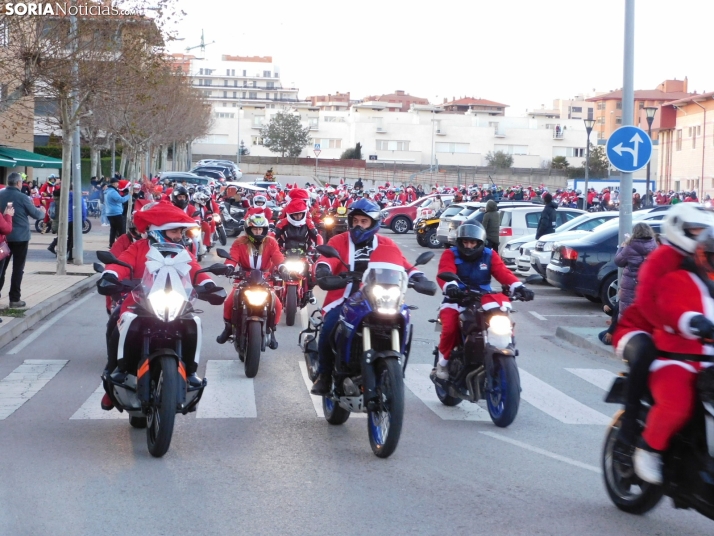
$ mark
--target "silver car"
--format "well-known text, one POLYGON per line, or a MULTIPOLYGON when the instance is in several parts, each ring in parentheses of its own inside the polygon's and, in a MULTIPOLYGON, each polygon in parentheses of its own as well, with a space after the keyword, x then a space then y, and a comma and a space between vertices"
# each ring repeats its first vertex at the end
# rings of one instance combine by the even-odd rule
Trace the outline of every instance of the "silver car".
POLYGON ((452 218, 457 214, 463 210, 465 203, 453 203, 442 212, 436 234, 437 238, 442 244, 446 244, 448 240, 449 225, 452 218))

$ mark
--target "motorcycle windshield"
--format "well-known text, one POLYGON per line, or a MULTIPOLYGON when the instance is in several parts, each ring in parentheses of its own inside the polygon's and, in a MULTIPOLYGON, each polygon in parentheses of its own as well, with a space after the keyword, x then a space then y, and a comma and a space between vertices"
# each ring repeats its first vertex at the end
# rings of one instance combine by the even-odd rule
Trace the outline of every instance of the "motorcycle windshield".
POLYGON ((404 301, 408 283, 408 277, 404 269, 386 268, 379 265, 382 263, 370 263, 363 277, 363 294, 365 294, 373 310, 381 314, 394 314, 398 313, 404 301))
POLYGON ((176 244, 153 244, 147 253, 144 273, 141 284, 138 289, 133 291, 135 300, 146 310, 153 313, 162 321, 171 322, 181 315, 196 299, 196 293, 193 287, 190 274, 192 257, 183 246, 176 244))

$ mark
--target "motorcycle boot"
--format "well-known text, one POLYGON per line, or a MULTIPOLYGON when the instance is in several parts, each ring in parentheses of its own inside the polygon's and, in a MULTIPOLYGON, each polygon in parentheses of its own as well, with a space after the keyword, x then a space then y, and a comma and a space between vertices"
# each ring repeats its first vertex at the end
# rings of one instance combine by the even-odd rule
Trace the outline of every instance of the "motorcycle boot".
POLYGON ((197 376, 196 372, 192 372, 187 378, 187 382, 191 388, 197 388, 201 387, 202 383, 202 379, 197 376))
POLYGON ((636 448, 633 457, 635 472, 640 479, 655 485, 661 485, 663 482, 662 467, 662 458, 660 453, 647 448, 636 448))
POLYGON ((224 344, 228 340, 232 333, 232 326, 230 322, 224 321, 224 331, 217 336, 216 341, 219 344, 224 344))
POLYGON ((446 365, 437 364, 436 370, 435 374, 438 379, 443 380, 447 380, 449 379, 449 375, 448 364, 446 365))
POLYGON ((324 396, 330 393, 331 386, 332 380, 331 373, 323 373, 319 374, 311 389, 311 394, 320 396, 324 396))
POLYGON ((270 331, 270 338, 268 346, 271 350, 275 350, 278 349, 278 343, 275 336, 275 332, 276 328, 274 326, 270 331))

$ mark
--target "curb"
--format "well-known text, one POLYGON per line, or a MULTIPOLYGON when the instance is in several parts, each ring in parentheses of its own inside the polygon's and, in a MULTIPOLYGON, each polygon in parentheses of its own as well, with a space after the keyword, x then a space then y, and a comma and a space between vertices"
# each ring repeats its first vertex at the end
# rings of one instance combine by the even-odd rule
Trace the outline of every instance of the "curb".
POLYGON ((0 347, 7 345, 53 312, 81 295, 95 286, 97 281, 101 276, 101 274, 93 274, 84 280, 77 283, 60 293, 55 295, 26 311, 26 315, 11 324, 3 327, 0 323, 0 347))
POLYGON ((568 328, 558 327, 555 336, 566 341, 577 347, 585 349, 603 357, 619 360, 615 353, 613 347, 602 344, 603 343, 593 341, 582 335, 568 328))

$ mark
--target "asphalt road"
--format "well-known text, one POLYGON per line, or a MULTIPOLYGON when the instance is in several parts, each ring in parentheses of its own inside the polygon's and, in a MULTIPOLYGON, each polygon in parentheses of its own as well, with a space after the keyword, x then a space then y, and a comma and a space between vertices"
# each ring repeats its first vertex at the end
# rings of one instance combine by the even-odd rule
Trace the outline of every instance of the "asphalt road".
MULTIPOLYGON (((496 429, 477 405, 465 403, 455 408, 442 407, 429 387, 428 372, 437 335, 429 323, 440 300, 410 293, 408 299, 420 307, 413 315, 416 332, 407 377, 405 424, 397 452, 386 460, 376 458, 369 448, 366 420, 354 415, 343 426, 331 426, 319 417, 299 365, 302 358, 296 343, 301 326, 278 328, 279 350, 264 353, 257 378, 247 381, 231 345, 218 346, 214 338, 221 328, 221 308, 205 305, 203 349, 199 373, 208 377, 207 394, 197 413, 178 417, 171 447, 164 459, 149 456, 144 431, 130 428, 126 416, 99 410, 99 378, 104 362, 104 298, 94 294, 60 312, 61 318, 37 335, 56 315, 0 351, 0 535, 105 535, 194 533, 204 535, 243 534, 469 534, 698 535, 711 533, 711 522, 693 512, 674 510, 667 499, 648 515, 637 517, 622 513, 610 503, 603 486, 599 460, 606 424, 616 408, 602 401, 610 376, 622 368, 616 360, 590 355, 553 337, 558 324, 585 322, 604 325, 605 317, 594 304, 548 287, 535 286, 536 301, 517 305, 514 315, 523 388, 521 409, 509 429, 496 429)), ((399 237, 388 231, 412 261, 422 251, 411 234, 399 237)), ((435 276, 439 250, 425 271, 430 278, 435 276)), ((210 255, 204 265, 218 260, 210 255)))

